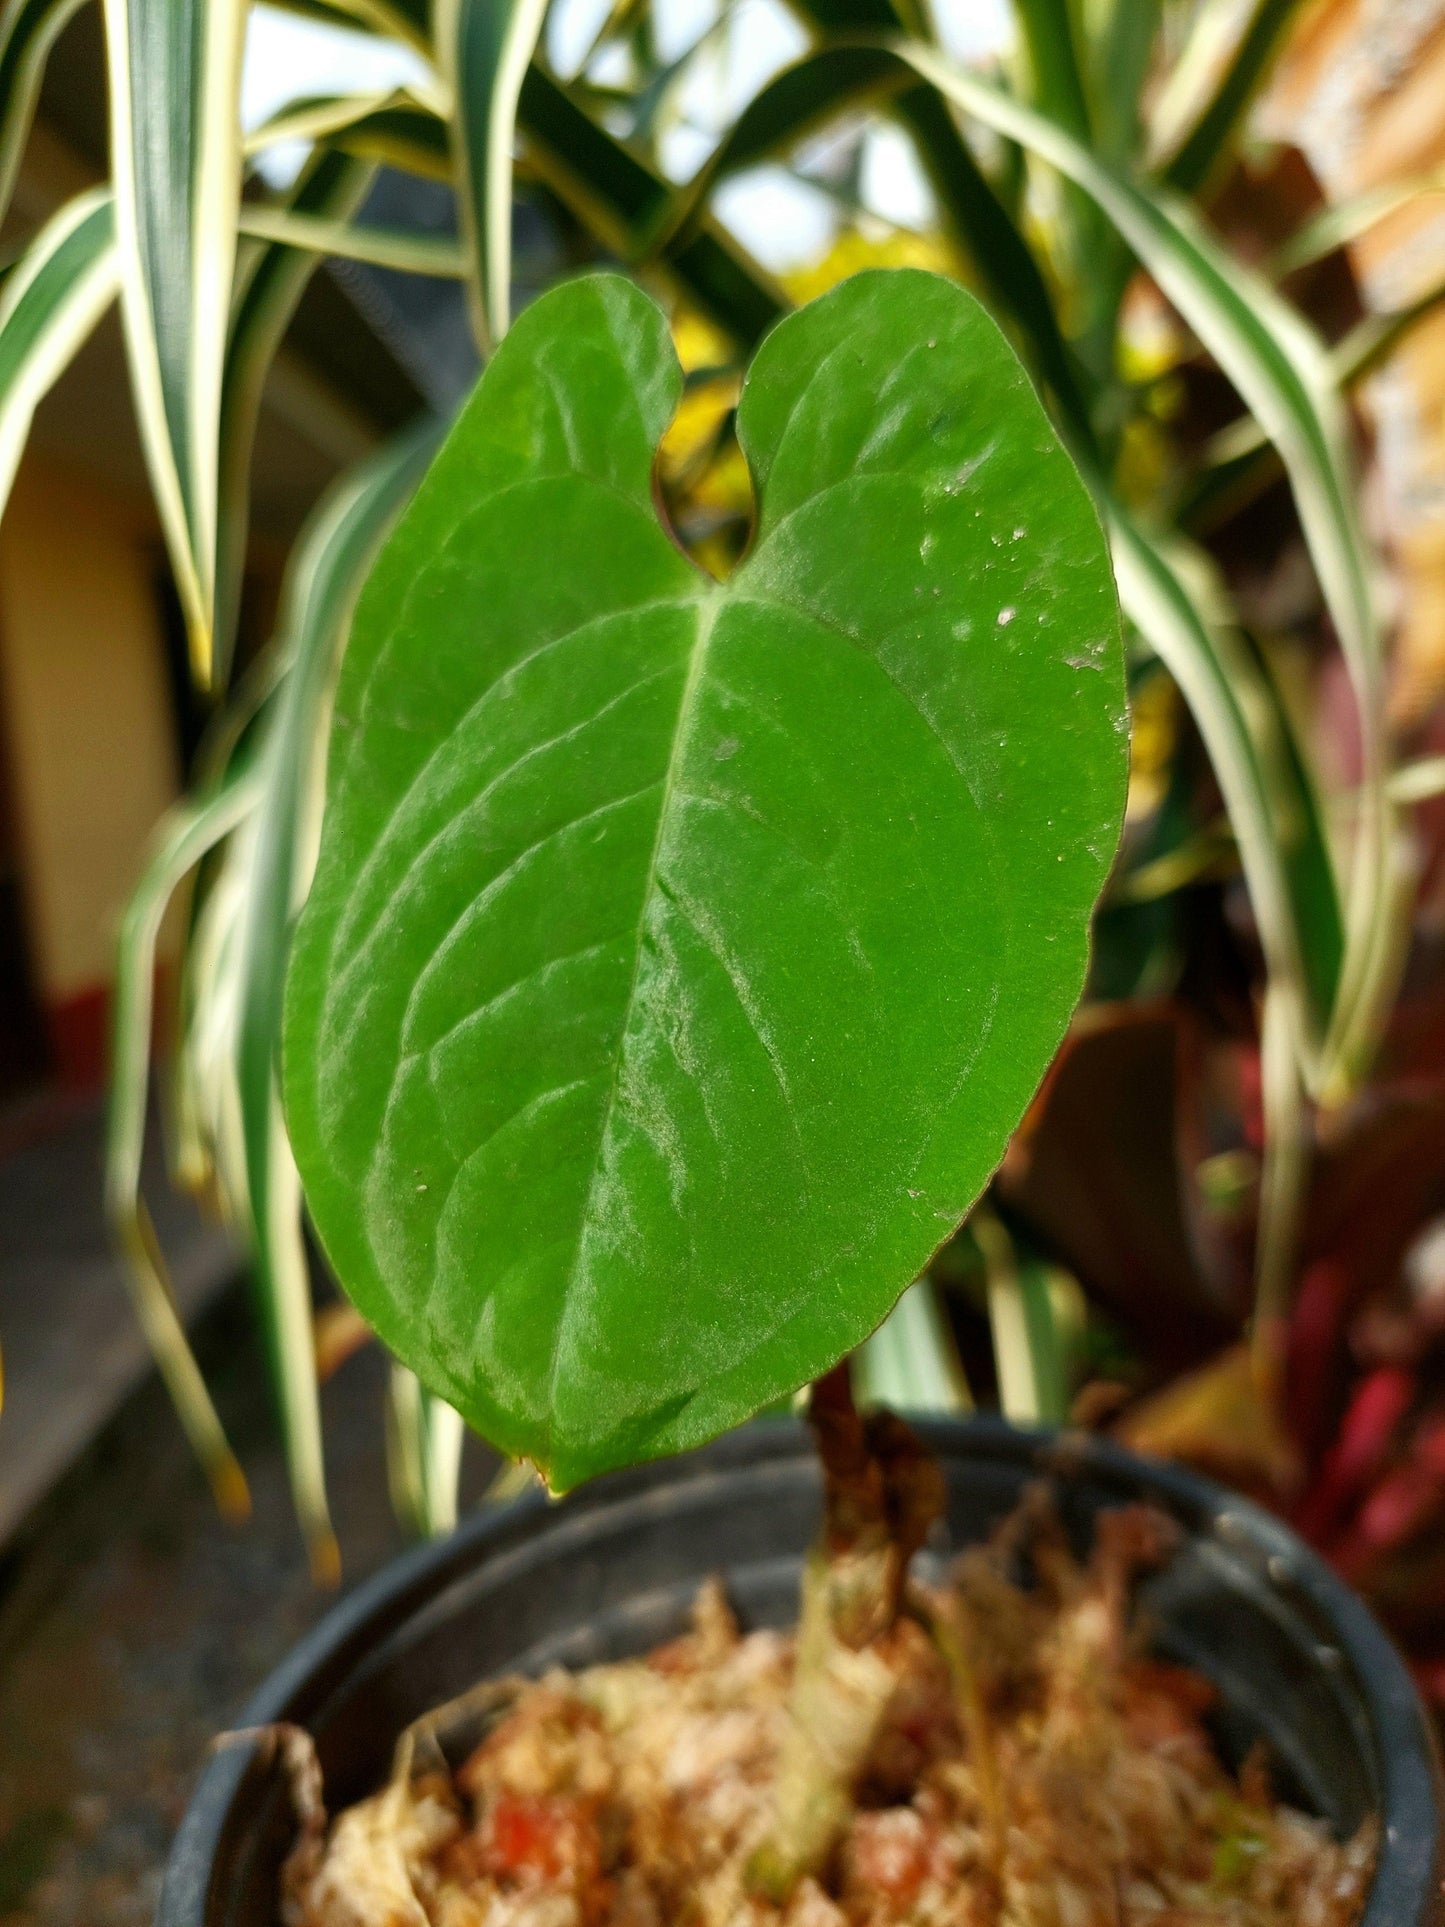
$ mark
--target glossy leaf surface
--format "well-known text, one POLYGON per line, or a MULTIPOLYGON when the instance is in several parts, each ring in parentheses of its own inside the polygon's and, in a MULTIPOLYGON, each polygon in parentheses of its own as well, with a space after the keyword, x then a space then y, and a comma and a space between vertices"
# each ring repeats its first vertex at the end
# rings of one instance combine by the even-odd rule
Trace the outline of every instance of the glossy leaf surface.
POLYGON ((611 276, 572 282, 531 306, 514 326, 378 563, 360 604, 337 696, 319 868, 293 953, 284 1054, 289 1123, 310 1206, 340 1279, 397 1355, 484 1433, 564 1487, 617 1463, 698 1443, 818 1373, 874 1327, 980 1191, 1057 1045, 1084 978, 1089 912, 1115 849, 1126 765, 1122 676, 1111 573, 1096 515, 1012 352, 974 299, 932 275, 864 274, 776 327, 754 360, 738 424, 760 501, 753 548, 724 585, 702 576, 668 539, 651 501, 652 458, 682 388, 662 316, 636 288, 611 276))

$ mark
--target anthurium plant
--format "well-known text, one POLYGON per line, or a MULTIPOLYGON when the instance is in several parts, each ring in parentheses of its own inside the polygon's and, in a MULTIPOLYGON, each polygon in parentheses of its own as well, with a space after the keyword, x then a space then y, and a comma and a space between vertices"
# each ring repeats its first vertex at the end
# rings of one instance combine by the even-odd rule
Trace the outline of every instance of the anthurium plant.
MULTIPOLYGON (((317 1573, 334 1577, 319 1382, 375 1329, 391 1344, 388 1467, 407 1523, 430 1533, 454 1521, 464 1414, 562 1485, 606 1464, 706 1435, 813 1373, 868 1331, 982 1186, 1079 993, 1088 908, 1118 828, 1122 708, 1098 516, 1125 624, 1137 782, 1095 940, 1091 1001, 1182 996, 1247 1055, 1259 1116, 1225 1148, 1244 1266, 1190 1310, 1160 1259, 1122 1267, 1158 1327, 1249 1339, 1235 1379, 1266 1433, 1281 1414, 1314 1157, 1381 1052, 1410 935, 1412 870, 1401 824, 1445 780, 1438 757, 1396 769, 1379 553, 1361 515, 1353 409, 1359 387, 1445 296, 1426 276, 1391 313, 1361 313, 1342 248, 1430 182, 1324 209, 1249 118, 1304 0, 1023 0, 984 10, 960 0, 617 0, 292 0, 399 78, 296 97, 242 128, 249 0, 98 0, 108 71, 110 170, 29 234, 0 284, 0 504, 38 403, 113 305, 124 323, 136 420, 209 732, 130 903, 119 938, 105 1193, 139 1317, 220 1503, 243 1512, 247 1487, 188 1345, 141 1189, 158 934, 173 898, 186 906, 167 1067, 172 1177, 221 1206, 251 1274, 297 1510, 317 1573), (327 261, 460 283, 485 375, 460 423, 420 420, 319 494, 288 560, 270 642, 240 633, 251 455, 263 390, 312 275, 327 261), (783 276, 752 255, 729 208, 761 167, 829 218, 815 256, 783 276), (384 222, 372 189, 384 168, 455 208, 445 233, 384 222), (904 225, 866 185, 884 147, 906 157, 918 206, 904 225), (320 1236, 359 1312, 333 1303, 312 1249, 288 1117, 320 1236), (728 61, 767 12, 782 65, 728 61), (859 267, 908 265, 946 279, 860 280, 806 308, 859 267), (1325 712, 1349 741, 1316 753, 1325 712)), ((1061 1419, 1121 1298, 1093 1240, 1036 1206, 1021 1156, 861 1354, 860 1377, 904 1406, 997 1399, 1017 1419, 1061 1419), (984 1323, 965 1375, 951 1343, 984 1323)), ((0 0, 0 210, 7 209, 52 48, 86 0, 0 0)), ((1122 1083, 1169 1180, 1126 1230, 1176 1224, 1192 1179, 1122 1083)), ((1137 1142, 1089 1110, 1088 1141, 1137 1142)), ((1035 1171, 1058 1134, 1034 1107, 1035 1171)))
POLYGON ((1090 913, 1116 849, 1128 765, 1116 592, 1098 516, 1015 355, 974 297, 934 275, 865 272, 774 327, 751 362, 736 418, 757 501, 747 553, 721 582, 701 571, 658 518, 653 465, 683 385, 663 314, 618 276, 574 279, 529 307, 500 347, 375 565, 359 603, 336 695, 319 863, 292 952, 283 1049, 288 1122, 311 1212, 339 1279, 397 1357, 487 1437, 562 1488, 609 1467, 700 1443, 821 1373, 868 1335, 971 1206, 1053 1055, 1084 982, 1090 913))

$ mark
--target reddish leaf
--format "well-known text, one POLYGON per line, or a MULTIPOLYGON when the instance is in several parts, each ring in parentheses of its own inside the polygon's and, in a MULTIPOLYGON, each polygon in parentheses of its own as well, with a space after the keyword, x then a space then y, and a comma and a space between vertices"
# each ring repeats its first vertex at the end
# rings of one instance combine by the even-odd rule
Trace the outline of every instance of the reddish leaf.
POLYGON ((1341 1264, 1323 1259, 1308 1267, 1300 1284, 1288 1325, 1284 1377, 1284 1412, 1287 1425, 1309 1464, 1315 1464, 1326 1447, 1343 1397, 1348 1367, 1344 1344, 1346 1316, 1354 1297, 1353 1279, 1341 1264))
POLYGON ((1404 1253, 1425 1221, 1445 1204, 1445 1085, 1422 1083, 1368 1091, 1331 1126, 1316 1163, 1305 1227, 1305 1257, 1326 1258, 1344 1267, 1354 1281, 1356 1299, 1394 1285, 1404 1253))
POLYGON ((1039 1097, 1017 1134, 996 1181, 1000 1198, 1037 1239, 1076 1274, 1092 1297, 1124 1325, 1157 1365, 1170 1370, 1200 1362, 1229 1342, 1239 1331, 1237 1285, 1221 1252, 1210 1249, 1184 1174, 1196 1164, 1199 1147, 1187 1143, 1193 1132, 1181 1122, 1182 1094, 1193 1069, 1182 1013, 1170 1006, 1096 1006, 1070 1035, 1039 1097))
POLYGON ((1327 1541, 1345 1511, 1385 1463, 1396 1432, 1417 1392, 1414 1374, 1395 1366, 1382 1366, 1371 1372, 1356 1388, 1341 1425, 1337 1440, 1326 1457, 1319 1477, 1297 1512, 1295 1524, 1304 1536, 1319 1545, 1327 1541))

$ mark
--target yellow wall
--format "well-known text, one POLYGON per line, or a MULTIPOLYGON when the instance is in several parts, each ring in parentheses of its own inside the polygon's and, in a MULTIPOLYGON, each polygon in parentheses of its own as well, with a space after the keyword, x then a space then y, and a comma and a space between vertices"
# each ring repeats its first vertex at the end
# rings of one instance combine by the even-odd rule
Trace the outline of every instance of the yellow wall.
POLYGON ((23 465, 0 527, 0 724, 6 731, 24 874, 29 944, 38 990, 51 1010, 99 991, 111 978, 113 941, 120 907, 136 877, 155 821, 176 794, 178 774, 151 544, 129 509, 81 480, 31 458, 23 465))

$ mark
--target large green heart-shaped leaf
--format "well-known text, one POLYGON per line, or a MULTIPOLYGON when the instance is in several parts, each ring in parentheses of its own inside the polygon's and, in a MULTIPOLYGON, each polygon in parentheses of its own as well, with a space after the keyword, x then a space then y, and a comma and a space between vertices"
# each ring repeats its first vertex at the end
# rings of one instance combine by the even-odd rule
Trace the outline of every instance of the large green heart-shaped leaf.
POLYGON ((1116 844, 1127 756, 1113 580, 1094 511, 1011 351, 975 300, 940 278, 913 272, 863 274, 776 327, 755 358, 738 429, 760 497, 754 546, 724 585, 703 577, 666 536, 650 493, 654 453, 682 385, 662 315, 622 278, 579 279, 536 302, 507 337, 377 565, 359 606, 336 703, 321 854, 291 965, 285 1065, 290 1126, 316 1224, 344 1286, 402 1360, 507 1452, 533 1457, 559 1489, 616 1463, 698 1443, 818 1373, 873 1328, 984 1185, 1061 1036, 1086 969, 1088 916, 1116 844))

